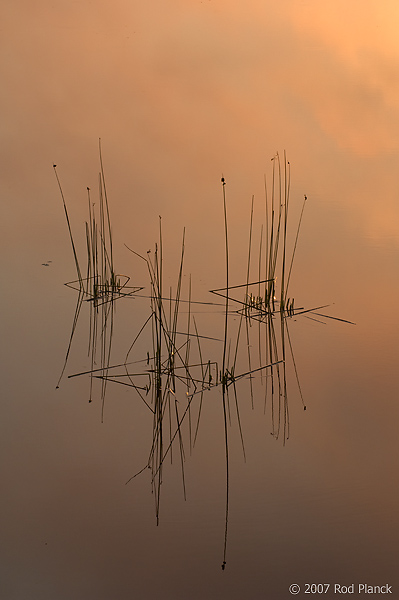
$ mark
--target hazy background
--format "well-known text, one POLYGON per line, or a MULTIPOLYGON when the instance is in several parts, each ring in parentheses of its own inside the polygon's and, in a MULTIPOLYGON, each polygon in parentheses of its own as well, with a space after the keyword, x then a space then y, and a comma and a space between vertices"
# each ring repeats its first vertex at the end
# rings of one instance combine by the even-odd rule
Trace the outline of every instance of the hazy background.
MULTIPOLYGON (((368 581, 373 585, 397 581, 398 498, 397 376, 399 203, 399 7, 397 1, 363 0, 250 0, 86 1, 14 0, 0 5, 0 102, 1 296, 2 482, 1 586, 6 600, 165 598, 287 598, 289 583, 368 581), (308 411, 295 398, 291 415, 295 436, 284 449, 269 436, 269 424, 248 414, 248 464, 244 467, 237 451, 236 483, 232 492, 229 568, 220 572, 224 511, 223 439, 212 407, 188 474, 189 502, 182 501, 178 474, 171 473, 163 505, 161 527, 156 529, 148 479, 125 487, 124 482, 146 462, 151 424, 143 407, 132 403, 128 391, 117 391, 108 403, 105 423, 101 425, 99 404, 87 404, 87 382, 67 380, 55 391, 71 327, 75 297, 63 284, 75 277, 64 214, 52 164, 57 164, 79 248, 83 252, 87 185, 97 194, 99 137, 102 146, 118 270, 131 276, 135 285, 142 285, 146 270, 124 247, 124 242, 143 255, 157 240, 159 214, 163 219, 165 252, 175 278, 183 226, 187 237, 186 271, 192 273, 194 290, 205 300, 208 289, 224 286, 223 219, 220 177, 226 177, 232 250, 232 285, 244 281, 250 202, 255 194, 257 227, 262 213, 264 174, 270 177, 272 155, 285 150, 292 169, 291 197, 297 217, 304 193, 308 199, 291 288, 300 305, 336 303, 329 313, 357 322, 357 327, 299 321, 293 334, 308 411)), ((129 306, 118 311, 122 358, 139 325, 129 306)), ((78 332, 69 372, 85 369, 86 325, 78 332)))

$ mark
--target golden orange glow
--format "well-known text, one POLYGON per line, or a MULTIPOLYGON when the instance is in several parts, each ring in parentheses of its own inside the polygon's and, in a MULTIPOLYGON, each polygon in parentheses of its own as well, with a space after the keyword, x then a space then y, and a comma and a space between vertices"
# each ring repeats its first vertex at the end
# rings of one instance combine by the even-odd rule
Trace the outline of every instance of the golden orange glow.
MULTIPOLYGON (((261 189, 263 174, 274 151, 285 147, 305 186, 307 181, 336 180, 342 161, 358 161, 363 174, 374 158, 383 166, 385 157, 399 152, 399 46, 396 25, 399 9, 395 2, 286 0, 280 2, 209 0, 151 2, 151 6, 119 0, 113 3, 97 2, 50 3, 45 0, 35 4, 22 0, 4 7, 3 43, 8 51, 2 53, 1 64, 4 93, 2 103, 4 142, 7 148, 8 177, 13 177, 12 154, 42 148, 49 156, 55 147, 69 148, 68 152, 85 172, 76 144, 93 147, 100 136, 118 164, 137 165, 142 189, 157 171, 163 186, 154 193, 165 196, 165 183, 170 187, 165 202, 172 209, 179 195, 171 191, 182 170, 204 186, 207 175, 214 180, 223 168, 235 173, 237 190, 249 196, 261 189), (16 147, 23 139, 22 150, 16 147)), ((349 172, 340 190, 340 199, 350 206, 361 202, 364 212, 369 205, 371 217, 364 217, 365 222, 376 223, 374 199, 368 196, 369 183, 348 194, 352 184, 349 172)), ((392 167, 380 179, 393 190, 394 172, 392 167)), ((31 178, 39 171, 32 168, 31 178)))
POLYGON ((1 429, 1 600, 205 600, 287 599, 295 581, 306 599, 305 582, 392 584, 398 599, 399 485, 398 481, 399 181, 399 0, 3 0, 0 4, 0 103, 1 429), (154 501, 163 479, 160 526, 156 527, 154 501), (277 275, 276 308, 264 302, 277 275), (126 278, 138 294, 122 297, 126 278), (104 169, 100 168, 99 137, 104 169))

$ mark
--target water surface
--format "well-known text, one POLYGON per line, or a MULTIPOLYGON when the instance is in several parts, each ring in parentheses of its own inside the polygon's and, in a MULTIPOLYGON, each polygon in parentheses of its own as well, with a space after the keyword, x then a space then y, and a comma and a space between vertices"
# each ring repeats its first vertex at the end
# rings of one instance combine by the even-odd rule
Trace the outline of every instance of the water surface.
MULTIPOLYGON (((389 3, 249 2, 245 6, 219 1, 139 5, 76 3, 65 9, 44 0, 34 10, 24 1, 4 9, 2 75, 5 82, 2 193, 5 217, 2 232, 3 311, 2 330, 2 453, 3 505, 1 594, 8 599, 92 598, 290 598, 289 585, 310 583, 390 585, 397 594, 398 412, 397 336, 398 262, 398 145, 396 4, 389 3), (186 226, 184 294, 191 274, 193 298, 214 301, 208 290, 225 286, 221 176, 226 177, 231 259, 231 285, 245 283, 251 197, 255 195, 254 238, 258 244, 263 213, 264 173, 270 179, 271 157, 285 149, 291 165, 293 224, 297 222, 303 196, 308 196, 290 287, 297 306, 330 305, 326 313, 355 322, 356 326, 325 318, 323 324, 303 317, 290 320, 290 333, 306 412, 290 366, 288 377, 290 438, 274 440, 260 379, 254 382, 254 410, 247 380, 237 385, 246 453, 244 463, 236 420, 231 427, 229 530, 226 569, 222 572, 225 508, 225 469, 222 398, 218 389, 206 396, 196 448, 185 462, 187 501, 183 497, 178 461, 165 469, 159 527, 155 522, 154 504, 147 472, 125 486, 125 482, 146 464, 153 426, 147 408, 129 388, 109 386, 103 424, 99 397, 88 403, 88 378, 65 379, 55 390, 69 338, 76 300, 75 292, 62 285, 76 277, 62 205, 51 165, 57 163, 80 253, 85 251, 86 187, 98 190, 98 137, 102 141, 118 271, 131 277, 134 285, 148 285, 145 265, 125 248, 125 243, 144 256, 158 239, 158 216, 162 215, 166 285, 176 286, 182 231, 186 226)), ((147 299, 118 300, 115 321, 113 360, 121 361, 148 312, 147 299)), ((88 310, 81 315, 66 374, 91 368, 87 354, 88 310)), ((199 307, 195 317, 203 335, 223 336, 223 312, 199 307)))

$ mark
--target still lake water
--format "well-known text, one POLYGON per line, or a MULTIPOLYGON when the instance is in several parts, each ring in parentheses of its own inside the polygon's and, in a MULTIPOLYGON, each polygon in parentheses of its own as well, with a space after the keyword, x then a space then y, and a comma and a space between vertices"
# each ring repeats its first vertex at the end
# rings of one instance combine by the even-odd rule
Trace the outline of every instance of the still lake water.
MULTIPOLYGON (((225 507, 225 478, 222 400, 217 390, 205 396, 197 444, 185 464, 187 502, 183 498, 179 461, 165 467, 159 526, 155 523, 154 503, 147 471, 125 486, 125 482, 146 464, 151 442, 151 422, 147 409, 132 390, 109 384, 103 424, 99 396, 89 405, 87 378, 66 379, 55 389, 72 323, 76 293, 62 286, 62 273, 52 262, 49 267, 38 265, 31 283, 41 291, 26 302, 22 288, 5 294, 18 305, 18 320, 4 323, 5 335, 14 340, 11 351, 4 355, 7 423, 3 435, 6 516, 2 532, 5 598, 129 598, 289 598, 288 585, 312 583, 389 585, 397 586, 398 514, 398 437, 397 310, 397 250, 389 240, 372 241, 347 226, 344 209, 330 202, 317 209, 310 200, 306 208, 291 289, 298 305, 311 307, 331 303, 325 313, 356 322, 356 326, 324 318, 324 324, 301 316, 290 320, 289 329, 302 392, 308 410, 304 411, 292 371, 288 376, 290 436, 285 444, 271 436, 270 414, 264 414, 264 392, 255 379, 253 411, 247 380, 236 384, 247 458, 244 463, 236 422, 233 417, 230 438, 230 505, 226 571, 222 572, 225 507), (326 231, 327 222, 337 226, 326 231)), ((141 298, 117 300, 113 353, 114 363, 123 362, 127 350, 148 313, 148 300, 141 298)), ((91 368, 87 356, 88 312, 84 305, 67 369, 68 374, 91 368)), ((196 317, 201 334, 217 337, 223 336, 223 309, 199 307, 196 317)), ((165 222, 164 258, 178 258, 180 238, 165 222)), ((125 249, 136 284, 145 284, 145 268, 125 249)), ((232 269, 231 286, 245 281, 245 262, 232 253, 237 269, 232 269)), ((213 302, 209 283, 192 284, 199 299, 213 302)), ((232 241, 245 253, 248 235, 249 213, 241 235, 232 241)), ((178 271, 178 261, 164 277, 174 285, 178 271)), ((222 288, 224 271, 215 272, 208 267, 222 288)), ((223 264, 223 225, 221 219, 220 253, 223 264)), ((61 242, 68 257, 67 234, 61 242)), ((148 345, 140 349, 145 356, 148 345)))
MULTIPOLYGON (((292 1, 235 3, 227 0, 135 3, 75 2, 64 8, 46 0, 33 4, 23 0, 5 7, 1 69, 5 92, 0 101, 4 120, 0 187, 3 210, 0 262, 2 275, 1 369, 2 375, 0 597, 6 600, 125 600, 287 599, 291 583, 302 587, 297 597, 307 599, 306 584, 331 584, 325 597, 336 597, 333 584, 357 585, 392 585, 392 598, 399 597, 398 434, 399 159, 397 2, 292 1), (291 248, 304 194, 308 196, 289 290, 298 307, 330 306, 321 312, 356 323, 299 316, 289 320, 289 331, 306 412, 303 407, 292 363, 286 367, 290 439, 273 438, 269 403, 264 411, 264 382, 255 377, 253 410, 248 379, 236 383, 246 457, 244 461, 233 401, 230 440, 229 528, 225 571, 221 571, 225 528, 225 456, 222 397, 219 388, 205 394, 197 442, 185 462, 186 501, 178 458, 165 466, 158 528, 148 470, 125 486, 125 482, 146 465, 152 438, 152 418, 146 406, 130 388, 109 383, 102 423, 99 393, 88 403, 89 380, 66 376, 91 368, 87 355, 89 312, 84 304, 64 379, 56 390, 74 317, 76 293, 63 285, 76 277, 64 213, 52 166, 57 163, 80 256, 85 253, 86 185, 97 203, 98 140, 101 136, 113 231, 116 270, 148 290, 147 268, 124 244, 145 256, 158 239, 158 215, 162 215, 165 286, 176 287, 183 227, 187 228, 183 296, 187 299, 190 273, 193 300, 215 302, 208 290, 225 287, 222 174, 226 179, 230 248, 230 286, 245 283, 251 196, 255 195, 254 250, 258 247, 263 213, 263 174, 270 180, 271 156, 285 148, 292 167, 290 239, 291 248)), ((148 299, 139 297, 117 300, 111 364, 120 363, 148 314, 148 299)), ((223 338, 223 309, 199 305, 194 312, 200 335, 223 338)), ((220 363, 221 343, 208 341, 203 349, 220 363)), ((149 344, 143 339, 136 356, 145 358, 149 344)))

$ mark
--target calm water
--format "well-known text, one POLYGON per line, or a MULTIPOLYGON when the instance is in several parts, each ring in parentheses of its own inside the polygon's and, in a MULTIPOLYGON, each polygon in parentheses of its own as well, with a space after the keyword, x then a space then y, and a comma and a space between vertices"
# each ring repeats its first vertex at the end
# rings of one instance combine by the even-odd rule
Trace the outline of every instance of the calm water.
MULTIPOLYGON (((85 599, 290 599, 289 585, 298 584, 305 599, 306 583, 332 584, 326 596, 335 597, 333 584, 358 585, 391 585, 394 599, 399 594, 398 559, 398 372, 397 368, 399 220, 397 169, 399 163, 397 81, 399 50, 394 24, 399 16, 396 3, 369 2, 359 21, 359 3, 324 2, 247 3, 246 8, 220 1, 163 4, 155 1, 151 7, 100 4, 101 11, 84 2, 64 9, 43 0, 34 15, 27 1, 5 9, 3 77, 9 91, 1 102, 4 115, 2 195, 5 216, 2 236, 2 517, 0 576, 1 597, 8 600, 85 599), (215 301, 209 290, 225 286, 221 174, 227 181, 231 286, 245 282, 251 196, 255 194, 254 245, 258 244, 263 213, 263 175, 271 176, 271 156, 285 148, 292 167, 291 198, 295 225, 304 193, 308 195, 290 288, 297 306, 331 305, 323 312, 355 323, 299 317, 290 320, 289 331, 306 411, 303 407, 291 362, 287 372, 290 437, 275 439, 260 377, 254 380, 254 410, 248 381, 238 382, 237 389, 246 455, 245 463, 234 411, 230 430, 230 483, 227 567, 222 571, 225 513, 225 462, 222 397, 219 389, 205 395, 197 443, 185 461, 186 502, 178 460, 165 466, 158 528, 148 471, 124 485, 147 462, 153 427, 148 409, 129 388, 109 384, 103 424, 99 395, 88 403, 88 378, 65 379, 55 388, 66 352, 77 295, 62 284, 76 278, 62 205, 51 165, 57 163, 80 253, 85 250, 86 185, 97 202, 98 138, 101 134, 118 272, 131 276, 133 285, 148 285, 145 265, 125 248, 125 243, 142 255, 154 247, 162 214, 166 287, 177 283, 182 228, 186 226, 184 296, 191 273, 193 300, 215 301)), ((148 313, 148 300, 137 298, 117 301, 112 362, 120 363, 148 313)), ((87 353, 89 310, 83 307, 66 375, 91 368, 87 353)), ((199 306, 195 315, 201 335, 223 337, 223 310, 199 306)), ((204 347, 220 361, 221 345, 211 341, 204 347)), ((144 339, 136 355, 149 349, 144 339)))

